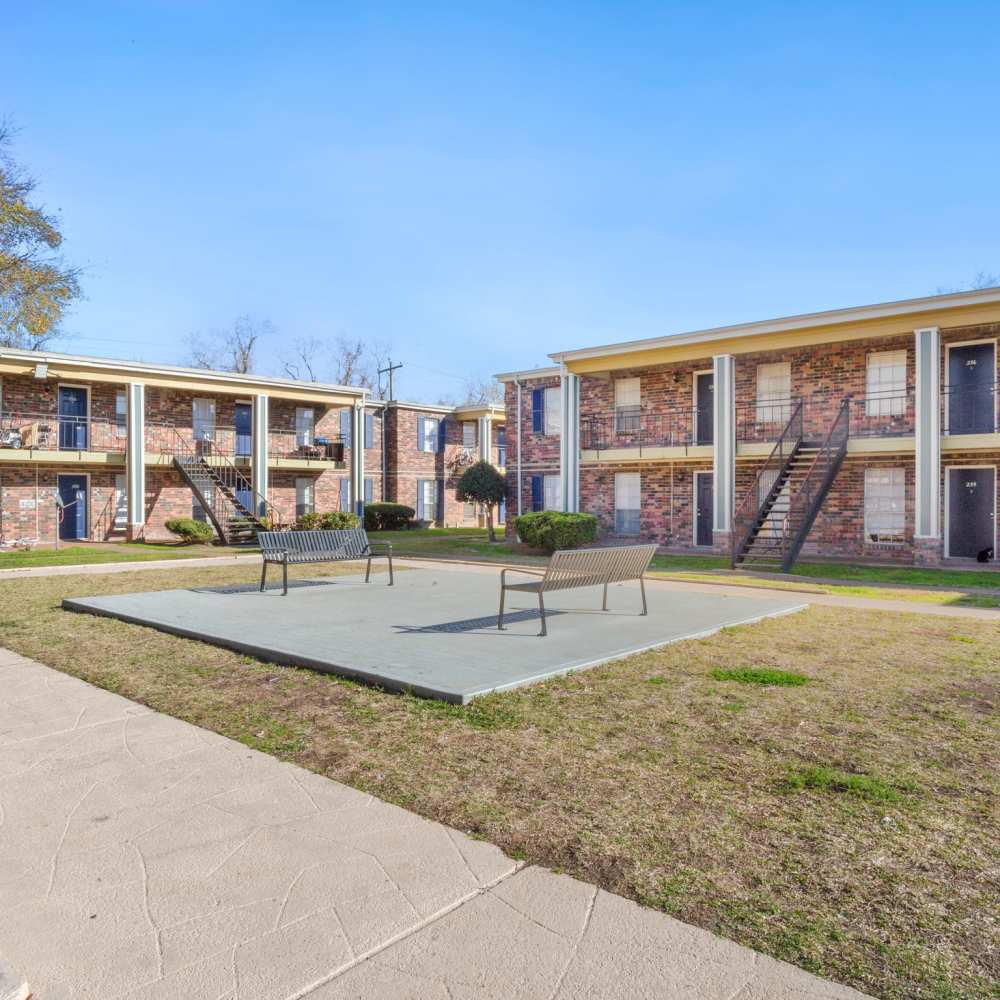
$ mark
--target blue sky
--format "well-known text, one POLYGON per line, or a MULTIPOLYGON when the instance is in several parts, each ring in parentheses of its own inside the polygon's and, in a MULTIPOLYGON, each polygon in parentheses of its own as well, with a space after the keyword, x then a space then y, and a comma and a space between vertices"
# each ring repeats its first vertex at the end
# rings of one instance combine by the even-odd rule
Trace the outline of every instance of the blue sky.
POLYGON ((404 364, 397 394, 432 399, 462 391, 461 378, 544 363, 548 351, 800 312, 920 295, 969 282, 978 270, 1000 271, 998 4, 371 4, 213 2, 39 3, 23 6, 6 41, 0 111, 20 127, 15 153, 40 179, 40 197, 63 217, 67 257, 85 266, 86 298, 69 319, 73 351, 182 363, 188 333, 223 326, 242 313, 271 320, 279 334, 261 351, 261 369, 277 369, 282 340, 341 335, 388 341, 404 364))

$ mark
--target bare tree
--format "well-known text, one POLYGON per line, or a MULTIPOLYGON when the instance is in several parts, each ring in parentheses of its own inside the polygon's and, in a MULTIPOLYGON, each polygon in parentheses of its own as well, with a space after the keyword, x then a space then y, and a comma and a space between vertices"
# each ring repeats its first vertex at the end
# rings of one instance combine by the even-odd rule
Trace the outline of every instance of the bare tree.
POLYGON ((502 386, 492 378, 470 378, 465 381, 463 405, 487 406, 503 404, 504 394, 502 386))
POLYGON ((282 357, 282 365, 285 372, 291 378, 313 382, 318 382, 321 378, 321 360, 325 350, 323 342, 313 337, 297 339, 282 357))
POLYGON ((216 330, 208 334, 194 333, 188 336, 189 363, 194 367, 245 374, 253 373, 255 366, 255 350, 260 339, 274 335, 275 329, 268 319, 258 322, 246 314, 235 319, 230 329, 216 330))
POLYGON ((7 124, 0 121, 0 346, 41 350, 60 336, 60 325, 68 305, 81 294, 78 269, 67 266, 58 253, 63 238, 56 219, 30 200, 37 183, 11 157, 9 150, 13 129, 7 124))
POLYGON ((938 286, 936 289, 936 294, 950 294, 962 291, 979 290, 989 288, 1000 287, 1000 275, 990 272, 984 270, 980 270, 969 283, 961 286, 938 286))

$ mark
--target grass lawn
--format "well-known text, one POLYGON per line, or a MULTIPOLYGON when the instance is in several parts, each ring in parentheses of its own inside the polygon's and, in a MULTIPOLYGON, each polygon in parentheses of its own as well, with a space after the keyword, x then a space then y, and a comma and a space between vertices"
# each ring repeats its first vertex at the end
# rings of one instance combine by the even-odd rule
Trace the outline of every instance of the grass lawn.
MULTIPOLYGON (((729 570, 728 560, 716 556, 657 555, 653 561, 652 574, 682 580, 808 591, 854 597, 902 600, 917 603, 950 604, 989 608, 1000 607, 1000 573, 983 571, 939 570, 910 567, 861 566, 831 563, 798 563, 794 572, 775 580, 729 570), (938 590, 903 589, 909 587, 934 587, 938 590)), ((395 553, 417 557, 440 557, 458 559, 527 562, 544 562, 542 557, 513 552, 504 544, 491 545, 487 540, 485 529, 456 528, 373 533, 373 538, 392 542, 395 553)))
POLYGON ((0 552, 0 570, 18 568, 146 561, 162 559, 222 556, 235 554, 233 549, 206 545, 189 545, 169 543, 119 543, 76 545, 66 544, 58 549, 46 548, 0 552))
POLYGON ((538 687, 486 697, 464 707, 388 694, 327 675, 269 665, 235 653, 117 621, 62 612, 61 597, 249 580, 247 568, 221 567, 107 576, 41 577, 0 584, 2 644, 77 676, 492 841, 513 856, 561 870, 878 997, 896 1000, 966 1000, 996 996, 998 809, 1000 624, 823 607, 654 651, 538 687))

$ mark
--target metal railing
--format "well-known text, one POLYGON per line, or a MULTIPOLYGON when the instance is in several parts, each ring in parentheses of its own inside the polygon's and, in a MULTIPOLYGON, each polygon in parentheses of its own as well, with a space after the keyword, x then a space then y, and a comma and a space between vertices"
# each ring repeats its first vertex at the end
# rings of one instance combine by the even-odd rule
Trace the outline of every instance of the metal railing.
POLYGON ((248 476, 233 464, 228 456, 212 450, 212 442, 198 441, 192 442, 178 431, 171 450, 176 461, 192 479, 196 479, 207 487, 211 481, 211 493, 206 496, 207 489, 199 488, 203 499, 209 503, 211 518, 219 530, 225 532, 225 526, 238 514, 246 513, 257 521, 267 521, 274 530, 280 529, 282 522, 280 511, 254 489, 248 476))
MULTIPOLYGON (((163 423, 147 422, 145 428, 145 447, 148 452, 159 454, 172 454, 181 441, 187 451, 193 449, 197 455, 221 457, 238 461, 248 461, 252 454, 252 435, 239 431, 233 426, 218 425, 200 428, 163 423)), ((279 428, 268 431, 268 458, 298 458, 342 463, 346 460, 344 440, 340 435, 307 435, 300 431, 279 428)))
POLYGON ((736 425, 737 441, 741 443, 766 443, 777 439, 796 405, 802 403, 803 432, 806 440, 817 440, 826 434, 832 422, 836 420, 846 397, 850 401, 848 418, 850 437, 863 438, 907 436, 915 432, 915 399, 913 390, 891 390, 849 395, 827 390, 819 390, 811 393, 780 399, 739 403, 736 407, 736 425))
POLYGON ((730 551, 731 565, 735 567, 739 558, 748 542, 760 516, 760 512, 781 488, 781 474, 802 443, 803 437, 803 405, 800 400, 790 412, 789 417, 778 437, 773 449, 759 470, 752 486, 746 493, 734 513, 730 535, 730 551), (765 496, 760 497, 761 487, 767 483, 765 496))
POLYGON ((125 424, 114 419, 79 416, 66 416, 55 413, 11 409, 0 412, 0 448, 55 451, 125 452, 127 437, 125 424))
POLYGON ((997 429, 997 383, 985 383, 971 387, 943 387, 941 399, 942 403, 941 424, 942 434, 951 435, 985 433, 994 433, 997 429))
POLYGON ((685 447, 693 444, 694 414, 692 409, 678 409, 653 413, 620 411, 612 415, 582 417, 580 423, 580 441, 582 449, 597 451, 628 448, 685 447))
POLYGON ((846 452, 850 431, 851 399, 843 399, 840 410, 830 427, 828 434, 795 493, 790 497, 787 518, 777 532, 785 550, 782 569, 787 571, 794 563, 846 452))
POLYGON ((340 434, 309 434, 290 428, 278 428, 268 430, 268 455, 279 458, 295 458, 328 461, 336 463, 346 462, 347 443, 340 434))

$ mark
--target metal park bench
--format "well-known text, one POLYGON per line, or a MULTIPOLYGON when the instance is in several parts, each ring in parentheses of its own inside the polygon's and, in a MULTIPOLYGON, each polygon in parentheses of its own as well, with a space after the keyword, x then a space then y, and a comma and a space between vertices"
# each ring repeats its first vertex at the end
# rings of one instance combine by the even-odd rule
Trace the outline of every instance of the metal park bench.
POLYGON ((561 550, 554 552, 544 570, 513 568, 501 570, 500 604, 497 627, 503 629, 505 594, 509 591, 537 593, 541 620, 540 636, 547 635, 543 594, 554 591, 603 585, 603 610, 607 611, 607 589, 609 584, 638 579, 640 586, 642 601, 642 616, 648 613, 643 577, 656 551, 656 544, 574 550, 561 550), (541 578, 530 582, 507 584, 506 577, 508 572, 528 574, 541 578))
POLYGON ((348 529, 269 532, 258 532, 258 539, 263 559, 260 591, 264 592, 268 565, 272 563, 281 564, 283 571, 283 594, 288 594, 288 565, 297 564, 367 559, 365 582, 369 582, 372 558, 384 556, 388 559, 389 587, 394 583, 392 556, 392 547, 390 543, 374 543, 379 550, 375 552, 364 528, 348 529))

